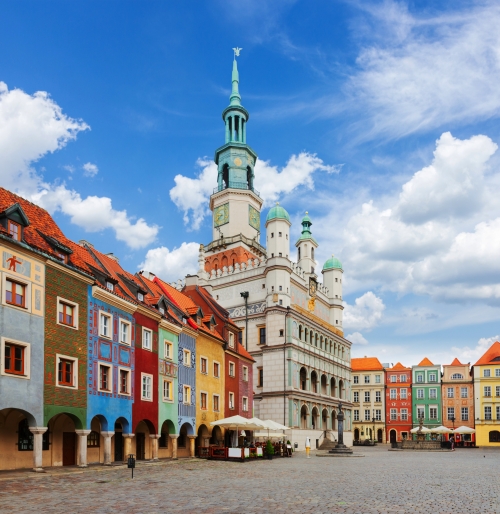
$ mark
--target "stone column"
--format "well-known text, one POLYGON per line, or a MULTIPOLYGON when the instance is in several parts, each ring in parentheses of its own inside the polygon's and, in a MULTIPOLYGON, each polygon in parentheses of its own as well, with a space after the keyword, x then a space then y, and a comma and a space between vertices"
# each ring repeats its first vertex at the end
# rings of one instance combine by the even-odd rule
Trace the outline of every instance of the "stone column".
POLYGON ((176 460, 178 458, 177 455, 177 446, 178 442, 177 440, 179 436, 179 434, 169 434, 170 439, 171 437, 172 443, 172 459, 176 460))
POLYGON ((29 429, 34 436, 33 453, 33 471, 38 472, 44 472, 42 465, 42 455, 43 435, 48 429, 48 427, 29 427, 29 429))
POLYGON ((103 464, 106 465, 111 465, 111 438, 114 434, 114 431, 101 431, 101 435, 103 436, 104 440, 104 460, 103 464))
POLYGON ((77 467, 87 467, 87 437, 91 431, 89 430, 74 430, 78 437, 77 442, 77 467))
POLYGON ((123 461, 126 462, 128 458, 128 456, 133 452, 131 451, 132 445, 132 439, 135 435, 133 433, 130 433, 126 434, 121 434, 124 439, 124 440, 123 461))
POLYGON ((195 457, 195 445, 196 435, 188 435, 190 446, 190 457, 195 457))
POLYGON ((158 445, 159 441, 158 441, 161 436, 158 434, 150 434, 149 437, 151 438, 152 450, 152 456, 151 461, 155 462, 159 460, 158 457, 158 445))

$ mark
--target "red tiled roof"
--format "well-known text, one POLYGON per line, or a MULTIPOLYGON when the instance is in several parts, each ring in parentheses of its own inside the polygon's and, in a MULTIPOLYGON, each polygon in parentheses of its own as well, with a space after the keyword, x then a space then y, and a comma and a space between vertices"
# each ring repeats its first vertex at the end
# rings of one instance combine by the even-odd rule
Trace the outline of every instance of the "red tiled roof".
POLYGON ((193 301, 188 297, 180 292, 158 277, 155 277, 153 281, 158 285, 166 296, 186 314, 187 322, 192 328, 197 329, 199 328, 197 324, 190 318, 188 313, 186 309, 195 305, 193 301))
POLYGON ((244 357, 250 360, 255 362, 255 358, 254 360, 253 358, 244 347, 242 344, 238 343, 237 342, 238 349, 238 353, 244 357))
POLYGON ((417 365, 420 366, 433 366, 433 363, 426 357, 417 365))
POLYGON ((362 358, 351 358, 351 367, 353 371, 383 370, 384 369, 378 358, 374 357, 366 357, 362 358))
POLYGON ((496 341, 483 355, 474 365, 480 365, 489 364, 493 362, 496 364, 500 363, 500 359, 494 360, 500 356, 500 342, 496 341))
POLYGON ((457 359, 459 358, 455 358, 451 364, 451 366, 457 366, 464 365, 457 359))
POLYGON ((388 368, 388 371, 395 371, 400 370, 404 371, 411 370, 411 368, 408 368, 404 366, 399 362, 397 362, 392 368, 388 368))

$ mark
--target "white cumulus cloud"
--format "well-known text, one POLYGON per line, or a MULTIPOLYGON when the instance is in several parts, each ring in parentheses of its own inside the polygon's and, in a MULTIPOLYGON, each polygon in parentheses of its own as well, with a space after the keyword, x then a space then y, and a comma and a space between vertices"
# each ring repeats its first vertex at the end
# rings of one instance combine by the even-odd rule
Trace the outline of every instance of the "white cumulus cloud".
POLYGON ((355 299, 354 305, 350 305, 344 302, 344 308, 343 327, 349 330, 371 330, 380 323, 385 306, 381 298, 377 297, 373 292, 370 291, 355 299))
POLYGON ((90 177, 94 177, 98 172, 99 171, 97 165, 96 165, 92 163, 88 162, 83 165, 84 175, 90 177))
POLYGON ((471 348, 467 346, 463 347, 452 347, 452 353, 456 355, 461 362, 465 363, 469 362, 473 365, 489 348, 494 342, 499 341, 500 337, 498 334, 496 336, 484 338, 480 338, 477 343, 475 347, 471 348))
POLYGON ((346 339, 352 342, 353 344, 358 345, 366 345, 369 343, 368 342, 363 336, 360 332, 355 332, 346 336, 346 339))
POLYGON ((183 278, 188 274, 196 274, 198 267, 199 244, 194 242, 183 242, 181 246, 172 250, 163 246, 148 250, 144 261, 139 266, 140 269, 152 272, 160 278, 168 282, 176 281, 183 278))
MULTIPOLYGON (((341 166, 326 165, 317 155, 302 151, 299 155, 292 155, 286 164, 281 170, 276 166, 271 165, 268 161, 257 160, 255 166, 255 187, 259 192, 265 206, 272 205, 280 196, 289 194, 297 188, 303 186, 310 190, 314 189, 313 174, 317 171, 323 171, 329 173, 339 173, 341 166)), ((178 174, 174 177, 175 185, 170 191, 170 198, 183 213, 185 225, 189 225, 192 230, 199 229, 203 220, 209 213, 208 205, 210 196, 217 185, 217 167, 214 162, 205 158, 197 160, 197 166, 201 168, 194 178, 178 174)))
MULTIPOLYGON (((68 117, 46 92, 38 92, 30 95, 19 89, 9 90, 5 83, 0 82, 0 181, 2 186, 15 192, 42 206, 52 213, 59 211, 70 216, 73 223, 88 231, 113 230, 117 239, 123 241, 131 248, 140 248, 151 244, 156 238, 159 228, 155 225, 149 225, 142 219, 135 220, 128 215, 126 211, 113 209, 111 199, 106 197, 90 196, 82 198, 79 193, 63 184, 48 184, 32 165, 47 154, 62 148, 70 141, 76 139, 78 132, 91 129, 85 122, 68 117)), ((83 166, 86 174, 95 175, 98 171, 97 166, 89 162, 83 166)), ((63 168, 73 174, 74 166, 68 165, 63 168)))

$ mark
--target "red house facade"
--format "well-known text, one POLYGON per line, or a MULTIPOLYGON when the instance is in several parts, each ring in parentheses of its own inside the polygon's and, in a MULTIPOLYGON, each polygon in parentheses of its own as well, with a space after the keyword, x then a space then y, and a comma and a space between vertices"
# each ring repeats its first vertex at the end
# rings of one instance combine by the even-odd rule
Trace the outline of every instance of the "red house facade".
POLYGON ((412 376, 412 369, 404 367, 399 361, 396 365, 385 370, 386 376, 386 440, 390 442, 402 441, 404 439, 410 438, 410 431, 412 428, 412 400, 411 396, 412 376))

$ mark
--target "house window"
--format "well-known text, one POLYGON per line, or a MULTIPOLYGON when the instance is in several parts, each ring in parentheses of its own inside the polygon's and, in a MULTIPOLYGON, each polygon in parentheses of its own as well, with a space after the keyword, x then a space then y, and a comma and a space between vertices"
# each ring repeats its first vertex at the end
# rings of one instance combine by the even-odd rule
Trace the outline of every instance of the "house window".
POLYGON ((437 413, 437 407, 430 407, 429 410, 429 419, 436 419, 438 418, 437 413))
POLYGON ((70 303, 65 301, 58 298, 58 323, 71 327, 76 328, 77 312, 77 308, 76 304, 70 303))
POLYGON ((120 327, 119 331, 120 343, 128 345, 132 344, 131 343, 131 324, 128 322, 121 320, 120 321, 120 327))
POLYGON ((405 375, 400 375, 400 382, 404 382, 403 383, 407 381, 407 376, 405 375))
POLYGON ((57 386, 73 387, 77 387, 76 381, 77 377, 76 372, 77 368, 77 364, 74 359, 63 356, 57 355, 57 386))
POLYGON ((163 307, 159 307, 159 311, 163 316, 165 313, 165 309, 163 307))
POLYGON ((491 375, 491 370, 489 369, 484 369, 483 376, 486 377, 490 377, 491 375))
POLYGON ((447 416, 448 420, 452 420, 450 419, 455 418, 455 411, 454 407, 448 407, 447 410, 447 416))
POLYGON ((264 327, 260 327, 259 330, 259 344, 266 344, 266 328, 264 327))
POLYGON ((358 384, 359 382, 359 376, 353 376, 353 382, 354 384, 358 384))
POLYGON ((145 328, 143 328, 142 331, 142 345, 143 349, 152 351, 152 331, 145 328))
POLYGON ((395 375, 391 375, 391 379, 389 380, 393 383, 396 383, 397 381, 397 376, 395 375))
POLYGON ((114 284, 112 282, 108 281, 106 281, 106 287, 108 290, 113 292, 114 290, 114 284))
POLYGON ((365 375, 364 378, 364 382, 365 384, 369 384, 370 382, 370 377, 369 375, 365 375))
POLYGON ((246 397, 242 397, 242 410, 246 412, 248 411, 248 398, 246 397))
POLYGON ((191 405, 191 388, 192 387, 185 385, 183 387, 183 403, 186 405, 191 405))
POLYGON ((110 338, 112 337, 111 324, 112 326, 111 320, 111 316, 108 315, 103 313, 100 313, 100 335, 103 337, 110 338))
POLYGON ((284 331, 285 330, 281 329, 279 331, 279 336, 282 337, 284 336, 284 331))
POLYGON ((247 382, 248 380, 248 368, 247 366, 243 366, 242 370, 243 372, 243 381, 247 382))
POLYGON ((491 397, 491 387, 489 386, 484 386, 484 396, 487 397, 491 397))
POLYGON ((430 373, 429 376, 429 382, 436 382, 437 378, 436 380, 436 374, 434 373, 430 373))
POLYGON ((500 420, 500 406, 496 406, 496 420, 500 420))
POLYGON ((166 401, 172 401, 173 399, 173 385, 172 381, 164 379, 163 382, 163 400, 166 401))
POLYGON ((461 410, 461 420, 464 421, 468 421, 469 417, 468 407, 462 407, 461 410))
POLYGON ((405 388, 401 388, 400 391, 400 399, 407 399, 407 389, 405 388))
POLYGON ((449 398, 453 398, 454 396, 454 389, 453 387, 449 387, 448 389, 447 387, 447 397, 449 398))
POLYGON ((263 387, 263 368, 259 368, 258 371, 258 387, 263 387))
POLYGON ((468 388, 466 387, 462 387, 461 390, 461 398, 467 398, 468 396, 468 388))
POLYGON ((397 390, 395 389, 390 389, 390 399, 397 399, 397 390))
POLYGON ((375 396, 376 394, 375 401, 376 402, 381 402, 381 393, 380 391, 376 391, 375 396))
POLYGON ((130 371, 125 369, 119 369, 119 394, 126 395, 130 395, 130 371))
POLYGON ((171 342, 164 340, 164 349, 165 359, 170 360, 174 359, 173 358, 173 345, 171 342))
POLYGON ((422 406, 418 407, 417 405, 417 418, 420 419, 424 418, 425 416, 425 408, 422 406))
POLYGON ((200 359, 200 372, 203 374, 207 374, 208 372, 208 362, 206 358, 202 357, 200 359))
POLYGON ((354 403, 358 403, 359 401, 359 392, 355 391, 354 393, 353 391, 353 401, 354 403))
POLYGON ((282 232, 278 232, 280 238, 281 236, 282 238, 282 232))
POLYGON ((365 417, 365 421, 370 421, 370 415, 371 411, 370 410, 366 410, 364 411, 365 417))
POLYGON ((229 346, 230 348, 234 348, 234 334, 230 332, 229 335, 229 346))
POLYGON ((377 384, 381 383, 381 375, 376 375, 375 378, 375 383, 379 383, 377 384))
POLYGON ((437 397, 437 389, 433 388, 429 389, 429 398, 432 399, 436 399, 437 397))
POLYGON ((375 420, 377 421, 381 421, 382 417, 381 419, 381 411, 382 413, 381 409, 376 409, 375 412, 375 420))
POLYGON ((13 221, 9 220, 8 221, 8 232, 12 237, 14 240, 21 241, 21 225, 13 221))
POLYGON ((500 377, 500 368, 496 368, 495 371, 495 375, 496 377, 500 377))
POLYGON ((3 372, 6 374, 23 375, 23 376, 27 375, 25 371, 27 366, 26 360, 27 346, 12 343, 5 341, 4 344, 4 349, 3 372))
POLYGON ((144 295, 142 293, 138 293, 137 296, 138 300, 142 302, 143 300, 144 302, 144 295))
POLYGON ((397 409, 390 409, 390 417, 391 421, 393 421, 397 420, 397 409))
POLYGON ((215 395, 214 393, 213 398, 213 409, 216 413, 217 412, 219 411, 219 395, 215 395))
POLYGON ((201 409, 203 410, 207 410, 207 396, 208 396, 206 392, 201 392, 201 409))
POLYGON ((424 399, 424 389, 417 389, 417 399, 424 399))
POLYGON ((19 307, 26 308, 26 285, 17 282, 7 278, 6 281, 6 294, 5 299, 6 303, 19 307))
POLYGON ((401 409, 401 420, 405 420, 405 422, 408 418, 408 413, 407 409, 401 409))
POLYGON ((234 409, 234 394, 233 392, 229 392, 229 409, 234 409))
POLYGON ((214 372, 213 370, 214 377, 219 378, 220 376, 220 364, 218 362, 214 362, 214 372))
POLYGON ((495 389, 495 396, 498 396, 496 397, 500 396, 500 386, 496 386, 495 389))
POLYGON ((99 364, 99 390, 105 392, 111 392, 111 382, 112 378, 110 365, 99 364))
POLYGON ((463 375, 458 373, 456 373, 451 376, 451 379, 456 380, 463 379, 463 375))
POLYGON ((234 377, 235 375, 235 364, 232 362, 230 362, 229 365, 229 375, 230 377, 234 377))
POLYGON ((484 416, 485 420, 492 420, 492 411, 491 406, 485 406, 484 409, 484 416))
POLYGON ((141 392, 141 399, 145 401, 151 401, 153 400, 152 393, 153 375, 142 373, 141 374, 141 385, 142 383, 141 392))
POLYGON ((185 349, 183 351, 183 363, 185 367, 191 367, 191 353, 189 350, 185 349))
POLYGON ((352 412, 354 412, 354 421, 359 421, 359 410, 356 409, 352 412))
POLYGON ((421 382, 419 383, 423 382, 423 374, 417 374, 417 382, 421 382))
POLYGON ((370 402, 370 393, 369 391, 365 391, 364 396, 364 402, 370 402))
POLYGON ((95 431, 91 431, 89 435, 87 437, 87 447, 90 448, 96 448, 100 447, 100 435, 99 433, 95 431))

